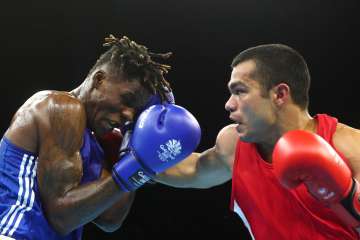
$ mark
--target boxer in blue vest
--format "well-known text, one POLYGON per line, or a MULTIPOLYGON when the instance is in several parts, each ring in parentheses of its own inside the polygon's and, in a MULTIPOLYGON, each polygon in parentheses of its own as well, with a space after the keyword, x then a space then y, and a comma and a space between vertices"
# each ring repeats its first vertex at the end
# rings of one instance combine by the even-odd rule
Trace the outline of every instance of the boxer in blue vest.
POLYGON ((0 143, 0 239, 53 240, 76 240, 81 239, 83 225, 92 222, 104 231, 111 232, 119 228, 126 217, 134 197, 134 191, 154 176, 187 157, 198 145, 200 137, 200 128, 195 118, 185 109, 174 104, 169 84, 163 77, 170 67, 156 62, 153 57, 168 57, 170 54, 156 54, 149 52, 147 48, 124 37, 119 39, 111 35, 106 40, 105 45, 111 47, 98 60, 82 84, 70 92, 52 91, 41 91, 29 98, 16 112, 0 143), (116 128, 122 129, 124 135, 124 142, 117 160, 113 163, 104 158, 105 153, 97 140, 110 133, 116 128))

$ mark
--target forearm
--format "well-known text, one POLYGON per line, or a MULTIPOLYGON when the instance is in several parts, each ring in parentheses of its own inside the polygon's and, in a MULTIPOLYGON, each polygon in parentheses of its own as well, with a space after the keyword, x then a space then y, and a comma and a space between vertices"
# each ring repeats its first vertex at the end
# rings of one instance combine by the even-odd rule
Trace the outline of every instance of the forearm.
POLYGON ((93 220, 94 225, 95 224, 104 231, 107 232, 112 232, 120 228, 127 216, 133 203, 135 196, 135 192, 131 192, 129 193, 125 193, 123 197, 117 202, 112 206, 100 215, 100 216, 93 220))
POLYGON ((172 167, 168 169, 164 172, 157 175, 153 178, 158 182, 167 185, 179 188, 189 188, 197 186, 197 174, 198 174, 196 165, 198 161, 200 154, 198 153, 192 153, 189 157, 172 167))
POLYGON ((166 185, 177 188, 187 188, 202 189, 206 189, 220 185, 228 181, 232 177, 225 176, 221 173, 217 174, 213 173, 212 174, 200 175, 195 174, 193 175, 186 175, 186 176, 179 174, 174 174, 170 172, 165 172, 155 177, 155 181, 156 181, 165 185, 166 185))
POLYGON ((173 169, 172 169, 157 175, 154 178, 155 181, 162 184, 177 188, 196 188, 197 185, 199 185, 195 179, 195 177, 190 174, 184 174, 181 169, 179 172, 179 170, 175 168, 173 169))
POLYGON ((68 191, 61 197, 51 200, 51 203, 45 204, 46 214, 49 221, 58 232, 65 235, 77 228, 93 220, 110 207, 124 197, 124 192, 120 191, 118 186, 117 186, 110 176, 97 181, 76 187, 68 191))
POLYGON ((213 187, 221 184, 231 179, 231 173, 221 160, 214 158, 212 153, 213 149, 210 149, 202 153, 194 153, 184 160, 178 164, 164 172, 156 176, 155 180, 163 184, 179 188, 196 188, 201 189, 213 187))

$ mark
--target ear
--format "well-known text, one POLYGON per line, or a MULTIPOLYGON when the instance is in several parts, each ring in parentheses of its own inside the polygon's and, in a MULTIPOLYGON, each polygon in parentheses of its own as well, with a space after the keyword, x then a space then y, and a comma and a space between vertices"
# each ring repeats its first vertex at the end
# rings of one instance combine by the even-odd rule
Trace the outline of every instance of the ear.
POLYGON ((106 73, 102 70, 98 70, 93 74, 92 79, 92 88, 96 88, 95 89, 99 88, 100 85, 103 84, 103 83, 106 78, 106 73))
POLYGON ((290 88, 287 84, 283 83, 280 83, 272 88, 272 93, 274 102, 277 106, 281 106, 285 103, 289 101, 290 97, 290 88))

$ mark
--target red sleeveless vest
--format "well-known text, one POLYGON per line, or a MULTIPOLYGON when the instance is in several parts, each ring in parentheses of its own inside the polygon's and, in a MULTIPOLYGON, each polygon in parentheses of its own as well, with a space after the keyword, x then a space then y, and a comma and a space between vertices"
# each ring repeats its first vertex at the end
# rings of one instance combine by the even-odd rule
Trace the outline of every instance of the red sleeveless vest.
MULTIPOLYGON (((257 150, 254 144, 246 143, 239 140, 237 144, 233 170, 231 202, 231 209, 239 214, 254 240, 262 240, 347 240, 359 239, 357 233, 351 228, 342 223, 333 212, 314 199, 307 191, 304 185, 292 190, 288 190, 281 186, 274 174, 272 165, 263 160, 257 150)), ((332 137, 336 129, 337 119, 324 114, 319 114, 314 117, 318 121, 317 134, 321 136, 333 146, 332 137)))

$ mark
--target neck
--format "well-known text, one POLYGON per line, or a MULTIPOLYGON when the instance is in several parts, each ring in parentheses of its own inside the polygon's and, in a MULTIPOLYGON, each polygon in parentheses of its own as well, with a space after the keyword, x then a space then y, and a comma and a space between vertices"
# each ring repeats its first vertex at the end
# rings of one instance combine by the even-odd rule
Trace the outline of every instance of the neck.
POLYGON ((309 131, 316 132, 316 122, 309 114, 307 109, 303 110, 298 107, 294 105, 291 105, 284 109, 279 112, 277 116, 276 124, 273 128, 274 131, 268 137, 266 141, 262 142, 256 144, 258 150, 263 159, 268 162, 272 163, 272 153, 275 145, 281 136, 287 132, 293 130, 297 129, 309 131))
POLYGON ((76 88, 70 91, 70 94, 77 98, 82 102, 84 103, 86 98, 84 88, 85 90, 85 85, 86 79, 83 83, 76 88))
POLYGON ((307 109, 303 110, 298 107, 294 105, 290 105, 292 106, 286 107, 288 108, 282 111, 284 112, 279 114, 279 121, 280 129, 282 129, 282 133, 280 134, 283 134, 288 131, 298 129, 310 131, 315 131, 316 129, 315 123, 313 118, 309 114, 307 109))

